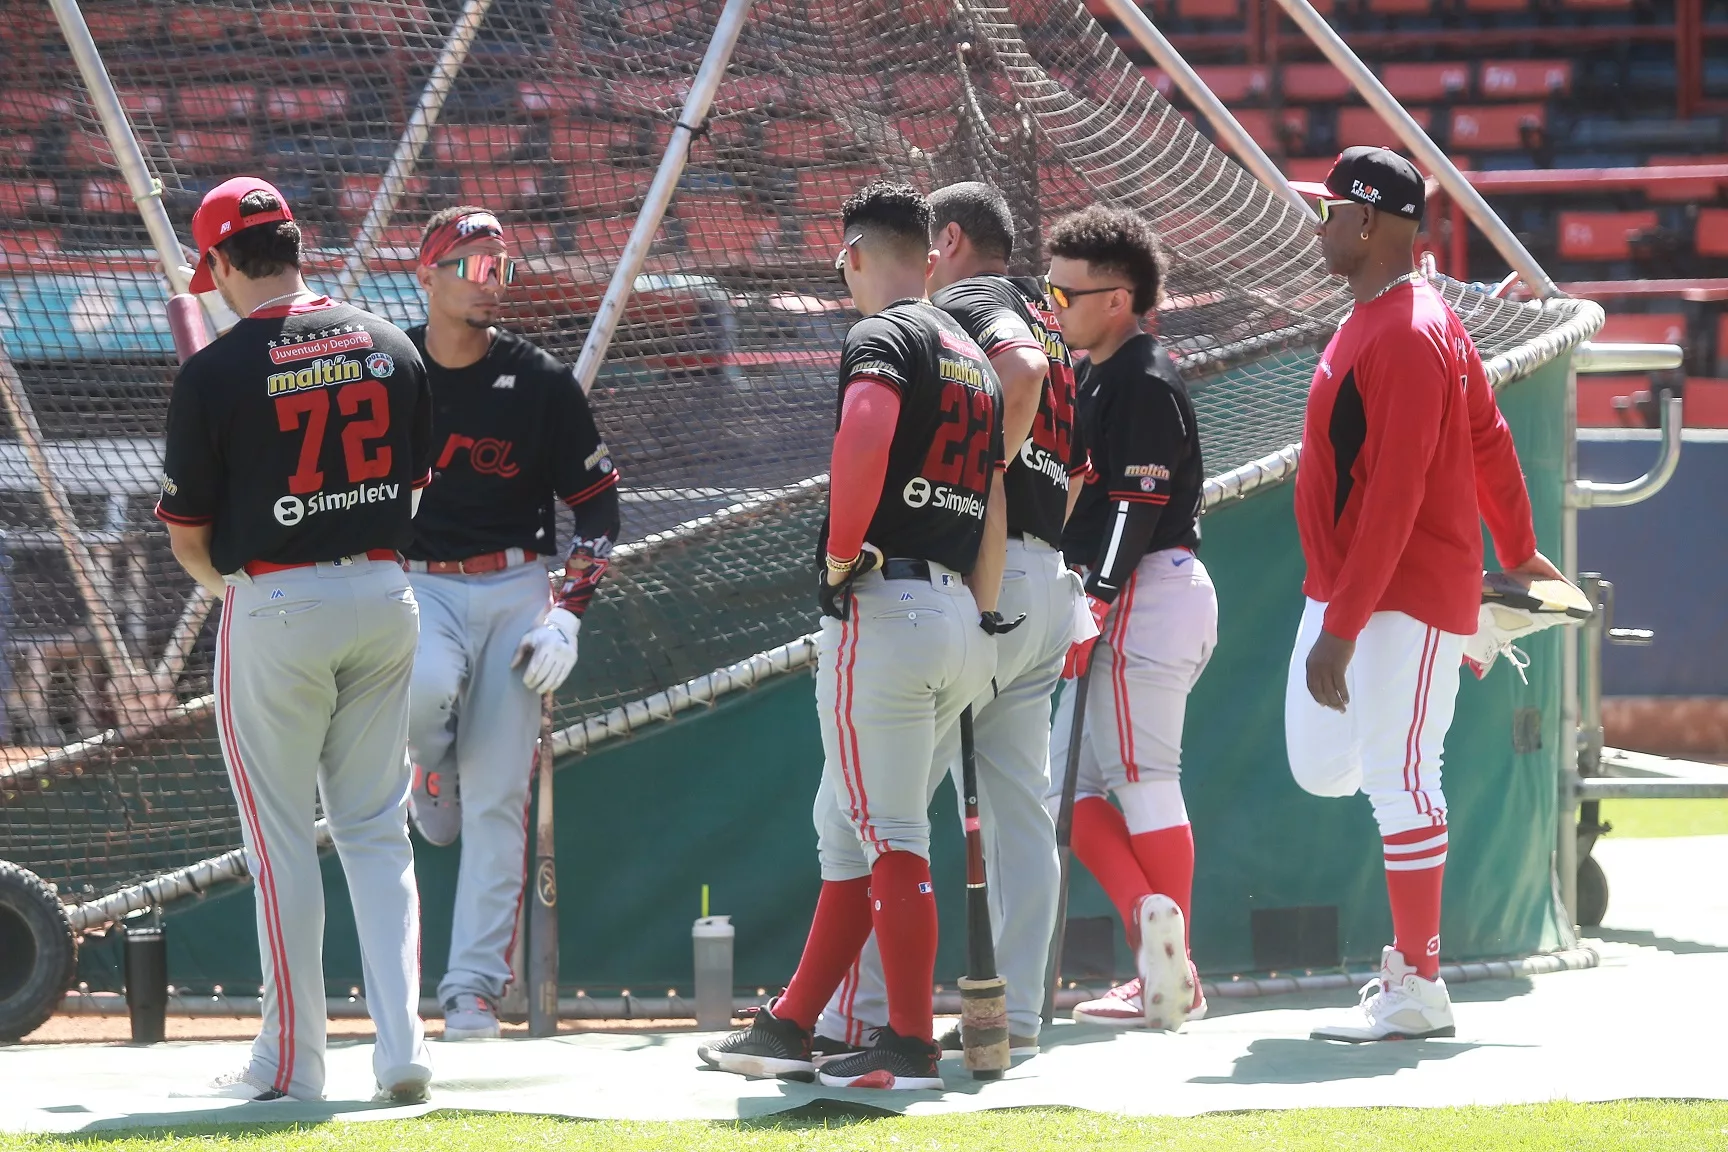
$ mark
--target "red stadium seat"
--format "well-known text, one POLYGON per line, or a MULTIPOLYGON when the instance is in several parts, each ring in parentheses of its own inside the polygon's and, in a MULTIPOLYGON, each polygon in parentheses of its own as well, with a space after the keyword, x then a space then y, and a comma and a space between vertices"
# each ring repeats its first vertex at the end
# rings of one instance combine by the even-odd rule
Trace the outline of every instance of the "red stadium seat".
POLYGON ((122 179, 98 179, 87 182, 81 191, 80 206, 83 211, 91 213, 118 214, 134 212, 136 208, 127 185, 122 179))
POLYGON ((880 175, 878 171, 864 166, 805 170, 798 172, 795 207, 800 216, 823 218, 831 216, 837 219, 843 200, 880 175))
POLYGON ((1309 125, 1308 109, 1303 107, 1287 107, 1280 110, 1275 121, 1272 110, 1251 108, 1237 109, 1234 114, 1251 138, 1264 149, 1292 152, 1302 151, 1309 125))
POLYGON ((1528 10, 1531 6, 1531 0, 1465 0, 1464 6, 1466 11, 1480 13, 1522 12, 1528 10))
MULTIPOLYGON (((1345 107, 1338 110, 1337 141, 1339 149, 1360 145, 1383 147, 1405 152, 1405 147, 1394 132, 1373 109, 1364 107, 1345 107)), ((1412 106, 1406 109, 1425 131, 1430 129, 1432 121, 1432 109, 1412 106)))
POLYGON ((958 78, 949 73, 912 72, 894 79, 892 87, 894 107, 914 112, 938 110, 953 114, 963 98, 963 90, 958 78))
POLYGON ((1227 20, 1235 20, 1241 16, 1240 0, 1176 0, 1175 11, 1177 16, 1184 19, 1227 20))
POLYGON ((1368 0, 1368 10, 1376 14, 1391 15, 1426 15, 1432 10, 1432 0, 1368 0))
MULTIPOLYGON (((1629 422, 1616 401, 1624 402, 1637 392, 1648 389, 1649 377, 1632 375, 1608 376, 1581 376, 1577 377, 1577 424, 1581 427, 1625 427, 1629 422)), ((1690 423, 1691 414, 1688 410, 1686 423, 1690 423)))
POLYGON ((118 94, 124 110, 132 117, 158 118, 165 115, 169 108, 169 98, 165 90, 150 88, 148 89, 119 89, 118 94))
POLYGON ((831 119, 813 120, 782 120, 769 121, 764 130, 764 155, 775 162, 786 165, 819 164, 836 157, 841 150, 854 142, 850 132, 831 119))
MULTIPOLYGON (((1699 211, 1696 225, 1695 244, 1697 253, 1703 256, 1728 257, 1728 209, 1716 208, 1706 208, 1699 211)), ((1728 313, 1723 314, 1728 319, 1728 313)))
POLYGON ((1349 81, 1331 63, 1286 64, 1282 69, 1282 93, 1285 100, 1294 103, 1334 103, 1351 98, 1355 92, 1349 81))
POLYGON ((553 174, 543 164, 491 167, 475 166, 460 173, 460 184, 464 201, 501 209, 511 209, 533 206, 553 190, 553 174))
POLYGON ((79 129, 68 132, 61 162, 70 170, 110 169, 114 166, 113 155, 106 136, 99 130, 79 129))
POLYGON ((49 181, 0 180, 0 218, 18 218, 23 217, 38 209, 55 205, 59 199, 55 184, 49 181))
POLYGON ((349 32, 395 44, 402 44, 411 37, 445 35, 444 28, 433 16, 425 0, 348 0, 348 10, 341 23, 349 32))
POLYGON ((332 0, 275 0, 259 6, 258 13, 260 35, 272 43, 288 42, 312 38, 339 38, 348 4, 332 0))
POLYGON ((269 90, 264 97, 264 111, 267 117, 273 120, 290 123, 316 122, 340 117, 345 114, 349 99, 349 91, 346 86, 319 86, 315 87, 280 87, 269 90))
POLYGON ((638 207, 652 180, 653 172, 645 169, 622 168, 605 165, 573 169, 567 182, 566 203, 571 208, 590 213, 614 213, 632 210, 638 207))
POLYGON ((205 129, 181 129, 175 133, 170 148, 171 153, 178 162, 195 167, 221 167, 243 163, 253 156, 253 139, 250 129, 205 129))
POLYGON ((787 104, 789 99, 786 83, 778 77, 765 75, 749 75, 726 80, 718 87, 710 113, 716 117, 755 112, 764 119, 768 115, 764 110, 787 104))
POLYGON ((1524 130, 1531 127, 1542 128, 1546 122, 1546 106, 1541 104, 1518 104, 1457 107, 1453 108, 1449 144, 1453 151, 1491 151, 1514 150, 1524 147, 1524 130))
POLYGON ((755 262, 764 249, 771 247, 778 236, 778 225, 774 218, 747 212, 734 197, 721 197, 687 194, 678 200, 678 211, 692 259, 703 266, 736 266, 755 262))
POLYGON ((1649 343, 1686 345, 1687 324, 1685 315, 1676 313, 1614 313, 1607 316, 1603 327, 1594 339, 1605 342, 1649 343))
POLYGON ((935 111, 894 118, 892 125, 908 145, 929 151, 943 147, 951 141, 956 130, 956 119, 952 111, 935 111))
POLYGON ((223 43, 236 35, 245 36, 255 27, 256 15, 251 9, 199 4, 182 4, 171 9, 166 17, 165 26, 170 38, 181 46, 192 47, 223 43))
POLYGON ((526 129, 523 125, 497 124, 477 125, 440 124, 433 129, 429 141, 430 155, 438 163, 448 165, 493 165, 508 161, 521 148, 526 129))
POLYGON ((0 268, 21 270, 57 254, 60 249, 58 235, 53 229, 34 229, 21 231, 0 231, 0 268))
POLYGON ((1335 158, 1310 157, 1286 159, 1281 166, 1289 180, 1303 182, 1323 182, 1335 162, 1335 158))
POLYGON ((530 221, 508 224, 507 242, 515 255, 522 256, 560 252, 562 248, 555 229, 550 223, 530 221))
POLYGON ((1700 428, 1728 428, 1728 380, 1696 377, 1688 377, 1685 382, 1683 421, 1687 427, 1700 428))
POLYGON ((801 233, 800 251, 804 259, 812 263, 831 265, 845 239, 838 214, 832 216, 814 217, 801 217, 799 221, 801 233))
POLYGON ((1383 68, 1381 76, 1383 82, 1392 95, 1404 102, 1428 102, 1453 99, 1469 90, 1472 65, 1468 62, 1445 63, 1410 63, 1388 64, 1383 68))
POLYGON ((682 25, 687 27, 702 20, 703 12, 701 0, 635 0, 620 6, 618 11, 620 23, 626 34, 650 38, 662 36, 677 29, 682 25))
POLYGON ((554 125, 550 135, 550 157, 554 163, 578 166, 609 165, 627 157, 634 147, 636 128, 621 122, 574 118, 554 125))
POLYGON ((1483 61, 1480 66, 1478 83, 1481 97, 1485 99, 1541 98, 1570 92, 1572 77, 1572 63, 1566 60, 1546 61, 1513 60, 1509 61, 1483 61))
POLYGON ((176 94, 176 104, 180 118, 193 123, 203 123, 247 119, 253 115, 258 103, 257 87, 250 85, 222 84, 182 88, 176 94))
MULTIPOLYGON (((343 219, 355 222, 361 220, 369 209, 380 185, 381 177, 376 175, 345 175, 334 187, 332 197, 336 213, 343 219)), ((416 201, 425 196, 430 183, 428 173, 417 172, 409 175, 397 202, 400 205, 416 201)))
POLYGON ((1563 212, 1558 214, 1560 256, 1567 259, 1584 260, 1609 260, 1630 258, 1632 237, 1657 228, 1657 216, 1654 211, 1616 212, 1563 212))
POLYGON ((611 217, 584 221, 576 227, 573 239, 575 252, 595 263, 615 261, 628 241, 634 222, 633 218, 611 217))
MULTIPOLYGON (((1645 190, 1646 201, 1653 203, 1694 203, 1713 201, 1722 187, 1728 187, 1728 183, 1711 179, 1697 179, 1651 184, 1645 190)), ((1715 154, 1711 155, 1651 155, 1647 163, 1653 167, 1697 165, 1728 165, 1728 155, 1715 154)))
POLYGON ((35 137, 26 133, 0 133, 0 170, 11 171, 21 169, 28 164, 35 151, 35 137))
POLYGON ((417 256, 425 225, 424 220, 414 223, 398 223, 389 225, 379 233, 372 243, 372 252, 385 258, 413 259, 417 256))
POLYGON ((1606 10, 1631 8, 1634 0, 1561 0, 1561 7, 1578 10, 1606 10))
POLYGON ((521 81, 518 86, 518 105, 523 112, 531 116, 556 116, 576 114, 598 114, 604 111, 606 100, 606 90, 599 81, 576 77, 566 78, 545 78, 521 81))
POLYGON ((1232 106, 1239 102, 1264 98, 1269 90, 1269 72, 1266 67, 1257 65, 1217 65, 1196 67, 1195 71, 1221 101, 1232 106))
POLYGON ((123 47, 154 37, 160 29, 162 15, 160 9, 152 5, 97 5, 85 3, 81 7, 87 26, 98 45, 123 47))
POLYGON ((1149 66, 1142 66, 1140 70, 1147 83, 1168 99, 1174 91, 1174 81, 1167 73, 1160 69, 1149 66))
POLYGON ((71 118, 73 105, 71 99, 61 94, 0 88, 0 126, 22 129, 34 129, 47 122, 71 118))

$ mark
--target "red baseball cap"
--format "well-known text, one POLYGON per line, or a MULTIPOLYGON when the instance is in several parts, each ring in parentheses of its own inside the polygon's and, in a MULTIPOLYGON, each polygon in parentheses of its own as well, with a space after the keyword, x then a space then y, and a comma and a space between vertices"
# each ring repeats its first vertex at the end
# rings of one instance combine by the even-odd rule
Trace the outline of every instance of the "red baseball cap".
POLYGON ((256 177, 235 177, 210 190, 204 197, 192 220, 192 236, 200 257, 189 287, 193 293, 203 293, 215 290, 209 257, 214 246, 243 229, 279 221, 293 221, 293 216, 283 195, 270 183, 256 177), (273 195, 280 206, 278 210, 240 216, 240 200, 255 190, 273 195))

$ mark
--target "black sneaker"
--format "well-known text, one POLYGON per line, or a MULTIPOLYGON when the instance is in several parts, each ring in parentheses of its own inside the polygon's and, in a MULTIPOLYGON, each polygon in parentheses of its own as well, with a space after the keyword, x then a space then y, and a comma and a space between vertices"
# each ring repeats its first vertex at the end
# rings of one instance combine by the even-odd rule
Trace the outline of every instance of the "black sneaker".
POLYGON ((885 1089, 941 1089, 945 1087, 938 1067, 941 1050, 934 1042, 915 1037, 902 1037, 888 1026, 875 1031, 873 1045, 865 1051, 827 1063, 818 1074, 825 1086, 885 1089))
POLYGON ((867 1050, 868 1045, 853 1044, 818 1034, 812 1038, 812 1053, 814 1065, 818 1070, 829 1062, 857 1054, 867 1050))
MULTIPOLYGON (((1040 1050, 1037 1038, 1020 1036, 1010 1034, 1009 1051, 1012 1058, 1030 1057, 1038 1054, 1040 1050)), ((938 1044, 944 1052, 962 1053, 964 1048, 960 1022, 956 1023, 937 1040, 938 1044)))
POLYGON ((721 1070, 751 1077, 775 1077, 806 1082, 814 1081, 815 1074, 811 1034, 794 1022, 777 1018, 771 1013, 771 1005, 760 1008, 750 1027, 733 1032, 715 1043, 699 1047, 698 1054, 706 1063, 721 1070))

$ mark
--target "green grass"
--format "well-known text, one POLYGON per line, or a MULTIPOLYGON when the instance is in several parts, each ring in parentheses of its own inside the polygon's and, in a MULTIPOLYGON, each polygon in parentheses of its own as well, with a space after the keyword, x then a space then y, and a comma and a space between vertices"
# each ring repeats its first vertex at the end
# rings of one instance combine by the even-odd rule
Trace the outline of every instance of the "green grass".
POLYGON ((61 1150, 84 1147, 110 1152, 216 1149, 232 1152, 370 1152, 519 1149, 624 1152, 839 1152, 958 1152, 1033 1149, 1210 1152, 1612 1152, 1685 1152, 1728 1147, 1728 1102, 1630 1101, 1626 1102, 1439 1109, 1348 1109, 1214 1114, 1200 1117, 1136 1119, 1057 1109, 1031 1109, 914 1118, 827 1114, 734 1123, 593 1122, 479 1113, 441 1114, 423 1120, 122 1134, 114 1136, 0 1136, 0 1152, 61 1150))
POLYGON ((1624 802, 1604 802, 1601 810, 1602 818, 1613 824, 1615 838, 1635 838, 1713 835, 1728 835, 1728 800, 1677 799, 1673 800, 1640 800, 1624 802))

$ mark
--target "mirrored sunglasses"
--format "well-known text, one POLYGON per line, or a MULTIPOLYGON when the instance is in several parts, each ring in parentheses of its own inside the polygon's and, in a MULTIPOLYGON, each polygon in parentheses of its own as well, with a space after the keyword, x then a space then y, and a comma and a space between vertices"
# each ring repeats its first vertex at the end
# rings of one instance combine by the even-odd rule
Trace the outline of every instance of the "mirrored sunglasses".
POLYGON ((1075 289, 1053 284, 1046 275, 1043 284, 1046 293, 1057 306, 1065 309, 1071 307, 1073 300, 1089 295, 1100 294, 1119 290, 1130 291, 1125 286, 1112 286, 1089 289, 1075 289))
POLYGON ((493 254, 481 254, 440 261, 435 266, 441 268, 453 268, 458 277, 474 283, 483 283, 495 279, 500 286, 510 286, 514 281, 516 262, 508 256, 493 254))

